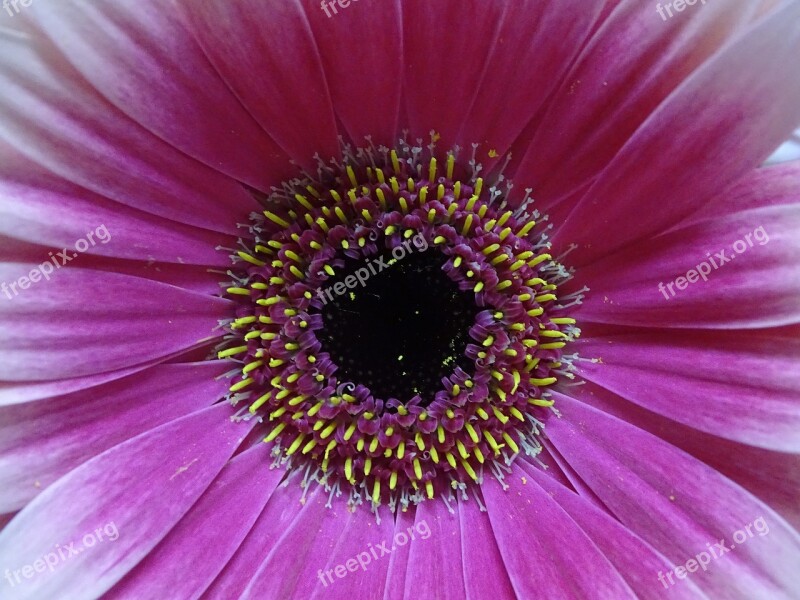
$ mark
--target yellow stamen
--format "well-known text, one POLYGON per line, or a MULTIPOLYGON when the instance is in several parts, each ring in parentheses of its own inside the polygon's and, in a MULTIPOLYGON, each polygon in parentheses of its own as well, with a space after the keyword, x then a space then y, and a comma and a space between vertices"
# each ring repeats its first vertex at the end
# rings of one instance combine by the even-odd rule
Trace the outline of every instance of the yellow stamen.
POLYGON ((280 423, 264 438, 264 442, 270 442, 277 438, 280 434, 286 427, 286 423, 280 423))

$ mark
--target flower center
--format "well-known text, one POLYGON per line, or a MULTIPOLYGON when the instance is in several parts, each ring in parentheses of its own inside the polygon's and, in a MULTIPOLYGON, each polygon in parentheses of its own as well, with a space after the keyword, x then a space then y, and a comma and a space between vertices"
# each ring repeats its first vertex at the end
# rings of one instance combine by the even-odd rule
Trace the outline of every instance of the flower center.
POLYGON ((411 147, 401 140, 399 149, 344 147, 344 163, 319 164, 318 174, 287 182, 266 200, 264 213, 253 215, 250 236, 233 255, 235 266, 227 295, 238 300, 237 315, 227 323, 228 334, 217 355, 238 362, 229 400, 246 403, 246 413, 260 417, 277 464, 298 470, 328 488, 332 496, 349 490, 351 504, 388 504, 392 510, 439 495, 446 501, 480 480, 486 468, 499 477, 521 451, 535 456, 540 450, 538 435, 553 402, 547 391, 562 375, 570 377, 572 357, 563 356, 563 347, 580 333, 567 313, 581 296, 558 298, 558 285, 572 275, 551 256, 546 235, 537 228, 538 211, 531 211, 528 197, 514 210, 507 205, 500 175, 492 186, 477 176, 480 168, 473 156, 464 169, 455 151, 436 157, 435 146, 411 147))
POLYGON ((384 253, 368 261, 346 261, 344 270, 327 289, 333 291, 322 310, 324 326, 319 335, 323 350, 327 350, 339 368, 337 375, 342 380, 361 383, 369 388, 372 394, 381 398, 408 399, 418 395, 420 404, 427 407, 442 387, 442 379, 450 375, 456 365, 468 372, 474 371, 465 353, 470 329, 479 310, 472 296, 459 290, 457 285, 442 271, 447 257, 436 250, 424 250, 429 244, 420 236, 424 244, 399 246, 399 251, 384 253), (336 294, 336 284, 342 282, 337 291, 345 291, 340 295, 336 294))

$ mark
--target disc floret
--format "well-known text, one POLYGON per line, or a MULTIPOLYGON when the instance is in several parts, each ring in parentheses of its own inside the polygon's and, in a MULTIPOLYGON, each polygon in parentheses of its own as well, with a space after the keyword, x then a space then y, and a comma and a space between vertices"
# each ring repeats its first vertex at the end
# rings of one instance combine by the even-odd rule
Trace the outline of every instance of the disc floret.
POLYGON ((571 276, 548 252, 549 245, 527 197, 515 210, 509 207, 498 183, 486 186, 473 155, 471 173, 459 167, 457 150, 437 158, 434 147, 410 147, 401 141, 399 150, 345 147, 343 163, 319 164, 318 175, 292 181, 266 198, 264 213, 252 215, 251 235, 234 254, 236 280, 226 287, 227 295, 238 300, 236 318, 225 324, 229 333, 217 356, 242 363, 230 389, 232 402, 247 402, 247 412, 262 419, 278 462, 305 468, 308 475, 336 493, 349 490, 353 503, 369 499, 374 507, 386 502, 393 508, 439 495, 446 498, 480 480, 486 467, 502 478, 503 470, 519 453, 538 454, 541 423, 553 401, 547 391, 570 366, 562 349, 580 333, 558 293, 558 285, 571 276), (447 279, 474 300, 475 314, 466 346, 458 350, 465 361, 444 365, 440 389, 401 397, 384 397, 359 381, 345 380, 340 366, 324 343, 324 289, 353 261, 365 262, 398 248, 408 248, 411 239, 420 240, 447 279))

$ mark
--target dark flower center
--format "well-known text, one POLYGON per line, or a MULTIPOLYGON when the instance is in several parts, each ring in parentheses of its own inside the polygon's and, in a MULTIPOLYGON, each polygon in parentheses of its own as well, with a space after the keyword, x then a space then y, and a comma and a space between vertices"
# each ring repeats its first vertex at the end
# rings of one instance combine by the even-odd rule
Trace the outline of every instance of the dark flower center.
POLYGON ((230 388, 230 402, 247 404, 247 412, 260 418, 277 464, 304 472, 304 485, 314 480, 336 495, 348 489, 352 506, 369 501, 374 510, 386 502, 392 510, 439 495, 446 501, 481 480, 487 468, 498 478, 521 451, 534 456, 541 450, 538 434, 553 402, 547 390, 563 375, 570 378, 571 360, 562 349, 580 333, 568 311, 581 297, 558 297, 558 286, 572 275, 550 255, 546 230, 537 230, 538 212, 531 209, 528 194, 516 208, 508 205, 502 173, 486 184, 474 155, 466 164, 457 162, 457 150, 436 159, 435 144, 412 147, 401 140, 399 149, 343 147, 344 162, 318 163, 318 174, 287 182, 264 201, 264 212, 252 216, 251 240, 242 240, 242 249, 233 251, 235 266, 227 294, 238 302, 235 316, 225 324, 229 333, 216 355, 237 362, 237 374, 230 388))
POLYGON ((442 385, 442 378, 449 376, 457 365, 470 374, 474 369, 465 354, 470 329, 480 309, 475 305, 474 296, 461 291, 441 270, 447 258, 436 250, 418 251, 414 245, 399 261, 390 252, 371 260, 372 270, 365 279, 364 261, 347 260, 342 274, 326 283, 334 300, 328 300, 322 310, 324 327, 319 335, 323 350, 327 350, 339 368, 339 379, 365 385, 378 397, 404 401, 416 395, 422 396, 422 406, 428 406, 442 385))

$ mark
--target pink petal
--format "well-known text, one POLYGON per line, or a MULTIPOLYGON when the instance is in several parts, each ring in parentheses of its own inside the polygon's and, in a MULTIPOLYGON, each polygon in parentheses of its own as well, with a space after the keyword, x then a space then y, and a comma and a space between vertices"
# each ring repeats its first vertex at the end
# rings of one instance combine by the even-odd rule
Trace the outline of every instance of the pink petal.
MULTIPOLYGON (((389 563, 384 592, 383 596, 383 600, 402 600, 405 596, 404 592, 407 579, 407 570, 409 562, 411 546, 406 545, 397 548, 389 557, 389 563)), ((407 531, 409 527, 413 528, 415 525, 415 515, 416 509, 409 509, 407 512, 399 511, 396 516, 394 533, 407 531)))
POLYGON ((0 39, 0 54, 4 57, 0 75, 0 111, 5 116, 0 121, 0 139, 16 149, 27 160, 18 164, 3 164, 3 172, 40 167, 98 194, 133 208, 179 222, 238 236, 236 222, 246 219, 248 212, 257 206, 239 183, 196 161, 145 130, 106 101, 62 58, 53 50, 35 51, 19 38, 4 37, 0 39))
POLYGON ((714 435, 742 443, 779 451, 800 453, 800 372, 795 368, 800 360, 800 339, 779 339, 767 332, 693 332, 636 332, 583 339, 578 347, 581 355, 598 361, 579 361, 578 368, 582 376, 653 412, 714 435))
POLYGON ((558 504, 536 484, 529 483, 518 466, 514 466, 502 487, 493 476, 485 475, 481 489, 498 545, 510 579, 518 598, 545 597, 549 599, 600 598, 636 598, 621 576, 602 554, 597 547, 558 504))
POLYGON ((650 116, 602 173, 563 225, 555 231, 554 240, 560 244, 578 243, 580 247, 571 257, 573 264, 581 264, 660 231, 688 215, 698 206, 761 163, 800 121, 800 78, 795 76, 794 61, 800 47, 800 3, 786 3, 693 74, 650 116))
MULTIPOLYGON (((800 530, 800 506, 797 501, 797 491, 800 487, 800 455, 775 452, 747 446, 711 435, 656 414, 629 402, 601 387, 590 382, 571 392, 578 399, 606 413, 610 414, 660 438, 695 457, 735 482, 763 501, 788 521, 796 529, 800 530)), ((592 491, 585 492, 582 488, 581 495, 585 497, 592 491)))
POLYGON ((127 440, 171 421, 209 406, 225 395, 228 385, 227 379, 216 379, 231 367, 226 362, 203 362, 205 363, 161 365, 103 385, 45 400, 0 407, 0 513, 18 510, 53 482, 82 463, 127 440))
POLYGON ((795 204, 800 201, 800 160, 755 170, 749 173, 734 185, 698 208, 699 210, 680 223, 676 228, 683 228, 702 221, 715 219, 722 215, 731 214, 757 208, 795 204))
MULTIPOLYGON (((3 341, 0 365, 0 378, 10 381, 36 381, 74 377, 129 367, 193 347, 220 334, 214 331, 220 319, 228 315, 230 301, 185 291, 172 286, 130 276, 99 272, 67 266, 53 273, 50 281, 39 281, 15 297, 0 299, 0 337, 3 341)), ((0 281, 14 282, 38 266, 31 264, 6 264, 0 265, 0 281)))
POLYGON ((70 597, 99 597, 147 555, 187 512, 213 481, 249 429, 248 424, 230 422, 231 406, 222 404, 165 425, 113 448, 75 470, 45 491, 23 510, 0 534, 0 563, 15 568, 33 563, 46 555, 55 555, 54 547, 59 544, 64 551, 72 541, 83 552, 56 561, 53 569, 24 580, 14 590, 17 598, 70 597), (118 539, 96 542, 94 549, 85 541, 95 530, 109 525, 118 532, 118 539))
POLYGON ((138 373, 162 361, 158 359, 150 364, 138 365, 134 367, 80 377, 44 381, 26 382, 0 382, 0 406, 5 406, 25 403, 68 394, 74 392, 84 390, 126 377, 131 374, 138 373))
POLYGON ((284 474, 283 469, 269 469, 273 459, 266 444, 258 444, 233 458, 222 470, 200 499, 157 546, 103 598, 107 600, 155 598, 167 598, 196 599, 200 597, 238 548, 284 474), (176 572, 182 573, 179 578, 174 577, 176 572))
POLYGON ((694 600, 705 597, 691 580, 685 580, 677 587, 663 587, 656 574, 671 570, 673 566, 659 553, 607 513, 570 490, 556 483, 539 468, 524 461, 518 461, 518 466, 524 474, 532 479, 532 484, 539 486, 551 496, 569 515, 575 522, 593 541, 631 587, 639 598, 682 598, 688 600, 694 600))
POLYGON ((513 586, 509 578, 487 511, 481 510, 474 498, 466 501, 459 501, 458 513, 460 521, 461 549, 465 595, 466 600, 481 600, 489 597, 499 600, 514 600, 516 597, 513 586))
MULTIPOLYGON (((488 157, 489 149, 503 155, 563 79, 569 67, 585 42, 603 6, 602 0, 563 0, 557 3, 543 3, 537 0, 521 0, 504 3, 505 9, 496 26, 489 56, 482 65, 475 65, 475 70, 481 72, 481 78, 474 89, 474 98, 467 112, 457 114, 463 119, 457 141, 468 148, 473 141, 485 144, 483 151, 488 154, 479 157, 485 165, 492 162, 488 157)), ((453 59, 448 51, 440 53, 443 60, 453 59)), ((440 85, 449 86, 448 80, 443 80, 440 85)), ((478 10, 485 11, 486 7, 481 5, 478 10)), ((428 56, 427 61, 435 60, 433 56, 428 56)), ((449 79, 456 73, 448 73, 449 79)), ((465 94, 466 100, 472 94, 465 94)))
POLYGON ((275 545, 269 549, 242 597, 258 599, 268 596, 279 598, 306 599, 313 593, 326 595, 330 593, 339 594, 339 579, 351 580, 342 588, 364 592, 359 597, 374 597, 378 590, 383 589, 386 564, 380 562, 367 572, 366 567, 362 570, 355 556, 362 551, 370 555, 369 541, 379 545, 392 531, 391 515, 386 510, 382 517, 382 525, 378 525, 368 510, 350 510, 342 499, 335 499, 328 505, 328 493, 321 493, 310 497, 291 525, 284 531, 275 545), (335 572, 326 580, 328 570, 335 572))
POLYGON ((257 570, 272 548, 285 533, 295 520, 299 518, 308 506, 315 506, 319 499, 324 497, 320 486, 312 486, 309 491, 300 487, 300 481, 296 476, 283 482, 270 497, 265 508, 232 558, 224 568, 204 595, 204 600, 228 600, 241 597, 257 570))
POLYGON ((61 179, 41 175, 27 176, 30 171, 19 171, 20 175, 13 175, 0 179, 0 233, 27 242, 51 248, 74 248, 76 243, 87 242, 86 254, 133 260, 225 267, 230 267, 230 259, 227 253, 217 250, 216 246, 233 247, 237 238, 163 219, 142 211, 122 205, 61 179), (12 177, 26 180, 16 182, 12 177))
POLYGON ((400 128, 398 122, 403 91, 402 69, 403 65, 403 37, 400 0, 384 0, 380 2, 353 2, 344 9, 335 2, 325 4, 327 15, 319 0, 303 0, 303 6, 318 46, 335 113, 352 141, 358 145, 364 145, 366 136, 371 136, 374 145, 394 146, 397 142, 400 128))
POLYGON ((462 555, 461 524, 458 504, 453 513, 448 510, 448 506, 439 499, 421 502, 416 508, 414 528, 395 532, 393 548, 400 545, 399 541, 413 533, 417 533, 416 539, 410 542, 409 552, 405 582, 404 598, 408 600, 425 597, 435 591, 440 600, 456 600, 465 598, 464 569, 462 555), (427 539, 421 537, 426 531, 428 535, 427 539))
MULTIPOLYGON (((453 147, 473 99, 480 91, 479 86, 490 51, 496 42, 497 27, 509 3, 451 0, 403 0, 404 56, 405 99, 411 138, 424 137, 424 143, 428 143, 428 131, 435 130, 441 137, 440 145, 445 148, 453 147)), ((469 140, 477 143, 483 140, 469 140)))
POLYGON ((75 0, 37 11, 35 17, 46 33, 67 59, 105 98, 134 120, 172 145, 209 166, 250 185, 266 191, 292 173, 288 158, 261 129, 215 71, 190 33, 172 8, 154 0, 118 0, 110 4, 75 0))
POLYGON ((756 534, 715 560, 708 570, 692 577, 692 581, 712 597, 741 598, 788 598, 796 596, 800 589, 796 575, 800 566, 800 535, 769 507, 711 468, 660 439, 629 424, 560 394, 556 398, 563 418, 548 419, 547 436, 620 522, 661 553, 675 565, 681 565, 720 540, 726 540, 729 546, 736 532, 750 525, 753 533, 756 519, 764 519, 769 534, 756 534))
POLYGON ((717 52, 723 44, 743 31, 759 11, 759 1, 709 3, 700 10, 686 10, 676 18, 661 20, 654 4, 645 5, 639 0, 621 1, 583 50, 576 64, 566 76, 544 115, 515 176, 516 190, 534 187, 536 200, 547 206, 578 190, 598 176, 665 98, 700 66, 717 52))
POLYGON ((380 598, 384 588, 390 559, 382 554, 385 541, 390 546, 395 527, 394 516, 387 510, 381 510, 381 521, 379 525, 370 512, 362 508, 348 513, 346 518, 337 518, 330 513, 328 521, 335 529, 326 536, 323 532, 319 533, 309 557, 309 574, 300 578, 300 583, 295 591, 295 596, 300 599, 323 600, 331 597, 342 598, 380 598), (346 569, 346 575, 340 578, 340 565, 346 569), (316 566, 317 570, 313 572, 313 582, 310 574, 316 566), (333 520, 339 520, 338 526, 333 520))
POLYGON ((594 322, 661 327, 754 328, 775 327, 800 321, 800 242, 797 233, 800 229, 800 204, 756 209, 701 222, 642 243, 578 270, 579 281, 592 289, 576 313, 578 318, 594 322), (705 282, 698 270, 707 271, 705 282))
POLYGON ((307 19, 299 0, 266 3, 255 0, 243 0, 236 2, 196 2, 192 0, 180 0, 179 5, 189 26, 212 64, 251 115, 291 158, 307 168, 316 170, 313 157, 317 152, 325 160, 338 154, 337 130, 328 87, 320 56, 307 19))

